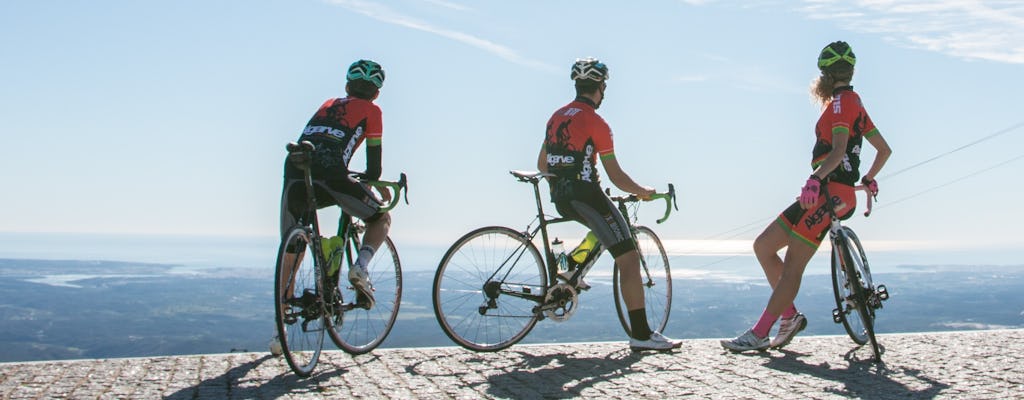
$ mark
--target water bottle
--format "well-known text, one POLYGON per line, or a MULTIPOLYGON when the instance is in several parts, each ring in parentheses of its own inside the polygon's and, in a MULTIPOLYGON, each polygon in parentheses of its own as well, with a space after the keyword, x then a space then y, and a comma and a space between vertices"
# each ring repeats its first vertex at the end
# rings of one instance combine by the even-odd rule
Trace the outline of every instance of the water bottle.
POLYGON ((572 259, 577 265, 581 265, 598 242, 596 235, 592 232, 588 232, 581 244, 574 249, 571 255, 572 259))
POLYGON ((563 243, 559 238, 555 238, 551 245, 551 250, 555 260, 557 266, 560 271, 564 271, 567 270, 567 257, 565 251, 563 243))

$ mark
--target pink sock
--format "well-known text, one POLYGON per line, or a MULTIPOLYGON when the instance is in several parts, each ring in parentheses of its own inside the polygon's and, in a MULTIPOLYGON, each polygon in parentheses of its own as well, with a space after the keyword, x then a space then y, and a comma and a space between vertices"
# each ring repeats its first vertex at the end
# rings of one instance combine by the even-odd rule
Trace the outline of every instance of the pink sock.
POLYGON ((780 317, 784 319, 789 319, 796 315, 798 312, 794 305, 790 305, 790 307, 785 310, 781 315, 780 317))
POLYGON ((778 318, 778 315, 774 315, 765 310, 756 325, 752 329, 753 331, 758 337, 763 338, 768 336, 773 325, 778 318))

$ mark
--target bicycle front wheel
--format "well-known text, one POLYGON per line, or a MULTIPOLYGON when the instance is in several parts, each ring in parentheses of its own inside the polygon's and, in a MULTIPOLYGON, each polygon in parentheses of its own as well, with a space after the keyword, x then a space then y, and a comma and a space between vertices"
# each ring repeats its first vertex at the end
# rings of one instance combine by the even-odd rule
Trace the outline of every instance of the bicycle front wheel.
MULTIPOLYGON (((644 226, 637 226, 636 231, 637 250, 641 258, 640 273, 641 284, 643 289, 645 308, 649 326, 654 331, 663 332, 668 322, 672 299, 672 282, 668 257, 660 240, 653 230, 644 226)), ((621 292, 620 281, 620 267, 616 264, 613 268, 613 290, 616 309, 621 324, 628 336, 633 337, 627 308, 621 292)))
MULTIPOLYGON (((402 290, 402 272, 398 253, 391 239, 386 237, 367 266, 369 280, 373 289, 375 303, 372 308, 367 308, 365 303, 361 303, 354 287, 344 284, 342 288, 342 298, 353 302, 342 306, 343 311, 340 316, 335 316, 329 333, 332 340, 337 346, 346 352, 354 355, 367 353, 380 345, 390 332, 396 320, 401 300, 402 290)), ((355 255, 358 251, 357 243, 354 238, 349 241, 347 251, 355 255)))
POLYGON ((534 327, 540 315, 535 309, 543 300, 547 286, 547 276, 541 254, 523 233, 504 227, 484 227, 471 232, 456 241, 446 253, 439 265, 433 284, 433 303, 436 317, 443 331, 457 344, 474 351, 498 351, 519 342, 534 327))
POLYGON ((832 257, 832 271, 833 285, 837 306, 836 312, 846 331, 853 341, 861 346, 870 342, 875 358, 880 360, 880 350, 874 332, 874 311, 867 305, 868 295, 873 292, 870 273, 864 251, 858 239, 849 227, 844 228, 833 242, 832 257))
POLYGON ((289 230, 282 241, 279 249, 275 277, 275 308, 278 339, 287 362, 296 375, 307 377, 311 374, 319 358, 323 342, 325 321, 321 296, 321 274, 315 254, 319 246, 313 244, 310 231, 304 227, 298 226, 289 230))

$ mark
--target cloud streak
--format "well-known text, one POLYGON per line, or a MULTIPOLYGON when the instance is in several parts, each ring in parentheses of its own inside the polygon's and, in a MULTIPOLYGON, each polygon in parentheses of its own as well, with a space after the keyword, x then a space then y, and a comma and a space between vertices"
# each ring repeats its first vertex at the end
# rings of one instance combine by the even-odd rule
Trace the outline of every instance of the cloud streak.
POLYGON ((328 0, 328 3, 340 6, 354 12, 382 22, 420 31, 432 34, 477 48, 513 63, 543 71, 556 71, 555 67, 521 55, 518 51, 508 47, 470 34, 433 25, 410 16, 405 15, 395 11, 386 5, 359 0, 328 0))
POLYGON ((985 60, 1008 63, 1024 64, 1024 4, 1018 1, 980 0, 860 0, 854 1, 806 0, 797 10, 812 19, 836 21, 841 27, 852 31, 880 35, 887 40, 903 46, 937 52, 965 59, 985 60))

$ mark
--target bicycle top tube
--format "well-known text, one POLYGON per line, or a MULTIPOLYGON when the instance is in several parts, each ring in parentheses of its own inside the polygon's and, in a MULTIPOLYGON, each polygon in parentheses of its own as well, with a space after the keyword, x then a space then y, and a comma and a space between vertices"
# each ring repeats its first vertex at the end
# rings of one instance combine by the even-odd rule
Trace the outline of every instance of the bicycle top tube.
MULTIPOLYGON (((297 167, 304 171, 307 186, 312 186, 312 181, 310 168, 312 160, 312 153, 315 147, 310 141, 302 141, 298 143, 291 142, 286 145, 286 149, 289 153, 288 160, 297 167)), ((360 182, 373 187, 384 187, 392 190, 392 197, 390 202, 379 209, 377 213, 383 213, 389 211, 397 206, 399 199, 404 199, 405 203, 408 204, 408 180, 406 174, 402 172, 398 181, 368 180, 360 180, 360 182)), ((315 198, 311 198, 311 204, 316 204, 315 198)), ((312 195, 312 191, 307 191, 311 197, 312 195)))

